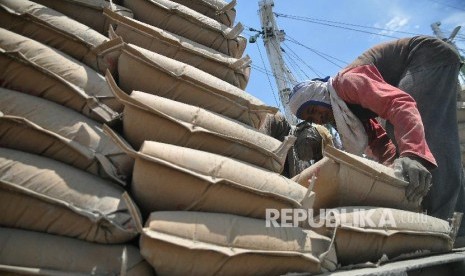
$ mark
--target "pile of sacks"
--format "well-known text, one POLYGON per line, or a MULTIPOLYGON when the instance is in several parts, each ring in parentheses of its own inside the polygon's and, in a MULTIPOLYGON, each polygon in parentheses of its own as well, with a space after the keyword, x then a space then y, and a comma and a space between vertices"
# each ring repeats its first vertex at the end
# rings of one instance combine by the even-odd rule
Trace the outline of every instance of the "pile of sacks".
POLYGON ((419 202, 407 202, 404 195, 406 183, 395 178, 391 170, 330 148, 326 150, 326 157, 291 180, 280 175, 288 152, 296 138, 289 136, 281 142, 258 131, 267 116, 277 111, 244 91, 250 74, 250 58, 242 56, 246 46, 240 23, 234 26, 235 2, 227 3, 220 0, 125 0, 109 2, 102 0, 0 0, 0 209, 0 243, 3 249, 0 255, 0 271, 25 274, 55 274, 74 273, 95 274, 158 275, 277 275, 293 272, 319 273, 336 270, 338 266, 378 260, 384 255, 390 258, 418 251, 425 253, 450 251, 452 247, 454 228, 448 222, 425 216, 426 220, 404 221, 402 216, 417 214, 401 210, 418 211, 419 202), (303 211, 309 219, 285 228, 286 217, 269 217, 284 210, 303 211), (359 225, 357 213, 370 212, 375 223, 359 225), (328 208, 335 210, 331 218, 308 212, 328 208), (350 212, 342 212, 343 206, 378 206, 345 208, 350 212), (331 227, 329 219, 342 222, 331 227), (387 209, 391 215, 388 220, 384 217, 387 209))
POLYGON ((331 147, 325 147, 325 157, 292 179, 302 185, 307 186, 316 194, 312 210, 313 218, 310 225, 315 232, 328 236, 333 235, 335 247, 339 264, 347 266, 355 265, 362 266, 370 266, 393 260, 450 251, 461 221, 461 214, 456 214, 449 222, 420 213, 421 209, 421 199, 414 201, 408 201, 405 195, 405 190, 409 183, 397 177, 393 169, 367 159, 343 152, 331 147))

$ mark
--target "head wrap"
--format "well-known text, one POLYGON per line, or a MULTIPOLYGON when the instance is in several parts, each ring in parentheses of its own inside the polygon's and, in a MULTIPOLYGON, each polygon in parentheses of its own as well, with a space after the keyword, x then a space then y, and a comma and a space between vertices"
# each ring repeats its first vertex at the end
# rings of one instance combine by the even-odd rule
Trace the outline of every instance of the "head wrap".
POLYGON ((325 79, 317 79, 300 83, 295 86, 290 97, 289 105, 291 110, 297 117, 301 119, 302 112, 310 105, 322 105, 332 108, 338 132, 340 135, 344 149, 349 152, 359 155, 363 154, 368 143, 368 138, 362 123, 351 111, 347 106, 345 102, 340 98, 332 85, 332 79, 327 78, 325 79))
POLYGON ((314 80, 302 82, 294 86, 293 90, 289 98, 289 106, 291 111, 297 118, 301 119, 302 112, 310 105, 318 105, 327 107, 331 108, 331 102, 329 93, 328 88, 328 83, 323 80, 319 79, 314 79, 314 80))

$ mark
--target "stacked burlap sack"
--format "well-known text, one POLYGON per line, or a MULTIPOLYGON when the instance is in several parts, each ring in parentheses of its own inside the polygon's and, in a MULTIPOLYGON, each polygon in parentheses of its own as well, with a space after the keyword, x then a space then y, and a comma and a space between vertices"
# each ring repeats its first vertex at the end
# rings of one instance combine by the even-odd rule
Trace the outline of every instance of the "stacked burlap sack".
MULTIPOLYGON (((65 274, 190 275, 279 275, 292 272, 317 274, 335 270, 339 265, 375 261, 385 254, 390 258, 417 251, 442 252, 450 250, 453 237, 449 223, 432 218, 409 225, 400 220, 405 211, 393 210, 394 219, 400 223, 394 228, 356 228, 351 225, 312 227, 310 222, 289 227, 268 227, 266 219, 269 210, 309 210, 367 205, 417 211, 419 203, 408 203, 403 195, 406 183, 392 177, 384 167, 378 167, 341 152, 327 150, 325 158, 292 180, 280 175, 288 152, 296 139, 291 136, 279 141, 258 131, 267 116, 278 111, 244 91, 250 75, 250 58, 243 55, 247 41, 239 35, 242 30, 240 23, 235 25, 235 1, 228 3, 221 0, 172 1, 164 0, 124 0, 109 2, 102 0, 0 0, 0 191, 0 241, 4 249, 0 254, 0 271, 24 274, 65 274), (317 180, 307 189, 311 175, 317 175, 317 180)), ((359 207, 351 213, 338 212, 346 221, 356 220, 359 207)), ((379 221, 383 219, 384 209, 371 209, 379 221)))
POLYGON ((54 1, 0 0, 0 7, 0 95, 0 204, 2 208, 0 238, 3 250, 0 256, 0 272, 5 273, 36 274, 122 274, 126 275, 177 274, 280 274, 294 271, 317 273, 334 269, 336 263, 331 239, 301 228, 271 231, 264 226, 265 209, 310 208, 314 197, 307 189, 279 175, 294 139, 289 136, 283 143, 257 131, 267 114, 273 114, 278 110, 264 104, 244 91, 250 74, 250 58, 243 56, 246 40, 239 36, 242 25, 234 26, 235 4, 216 0, 192 1, 122 1, 116 2, 77 0, 54 1), (146 229, 141 227, 147 218, 146 229))
POLYGON ((339 264, 343 266, 371 266, 393 260, 451 251, 460 222, 461 216, 457 215, 449 222, 420 213, 421 198, 417 202, 408 201, 405 195, 405 190, 409 183, 397 177, 393 169, 367 159, 343 152, 332 147, 325 147, 325 157, 292 179, 310 189, 315 193, 315 200, 313 206, 313 218, 308 227, 323 235, 333 237, 339 264))
MULTIPOLYGON (((102 73, 110 66, 101 53, 103 49, 112 48, 112 41, 92 28, 48 7, 29 1, 1 1, 0 2, 0 113, 0 210, 0 242, 2 246, 0 257, 0 274, 34 274, 47 275, 70 274, 102 274, 153 275, 153 268, 144 260, 136 243, 139 233, 136 226, 140 224, 140 212, 126 190, 133 169, 133 160, 103 133, 102 125, 117 117, 123 107, 115 99, 102 73)), ((69 12, 90 20, 85 24, 91 24, 106 20, 102 13, 105 5, 119 14, 132 15, 128 9, 113 8, 103 1, 49 1, 66 4, 80 4, 84 9, 68 8, 69 12)))

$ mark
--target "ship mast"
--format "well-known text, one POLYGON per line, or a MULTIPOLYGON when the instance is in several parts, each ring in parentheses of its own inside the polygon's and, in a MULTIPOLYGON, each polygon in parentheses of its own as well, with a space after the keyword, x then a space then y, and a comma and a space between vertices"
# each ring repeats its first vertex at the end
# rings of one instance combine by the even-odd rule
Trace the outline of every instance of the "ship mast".
POLYGON ((263 0, 259 2, 259 8, 262 30, 260 33, 263 39, 271 69, 276 82, 279 93, 280 102, 282 103, 284 114, 289 123, 294 125, 297 123, 297 119, 290 110, 289 105, 289 96, 292 90, 292 88, 297 82, 295 78, 286 65, 283 58, 281 44, 285 39, 285 32, 278 28, 273 11, 274 1, 272 0, 263 0))

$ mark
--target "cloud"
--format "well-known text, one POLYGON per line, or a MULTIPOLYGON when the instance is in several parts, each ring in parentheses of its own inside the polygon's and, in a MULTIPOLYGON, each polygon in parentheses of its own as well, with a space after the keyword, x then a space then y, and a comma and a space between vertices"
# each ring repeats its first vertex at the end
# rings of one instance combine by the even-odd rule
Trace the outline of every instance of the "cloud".
POLYGON ((465 28, 465 12, 458 12, 454 13, 445 18, 446 19, 441 20, 441 23, 447 25, 452 25, 457 26, 459 25, 463 27, 461 28, 465 28))
POLYGON ((397 31, 401 29, 408 24, 409 20, 409 17, 395 16, 394 17, 384 24, 382 24, 378 23, 374 25, 378 28, 381 28, 386 29, 381 31, 380 30, 379 34, 384 35, 393 35, 395 31, 397 31))

